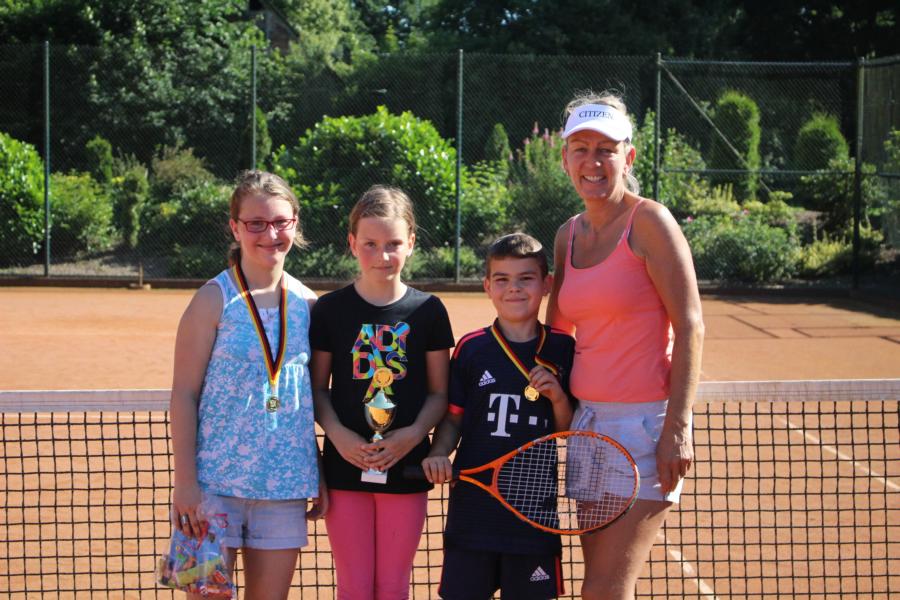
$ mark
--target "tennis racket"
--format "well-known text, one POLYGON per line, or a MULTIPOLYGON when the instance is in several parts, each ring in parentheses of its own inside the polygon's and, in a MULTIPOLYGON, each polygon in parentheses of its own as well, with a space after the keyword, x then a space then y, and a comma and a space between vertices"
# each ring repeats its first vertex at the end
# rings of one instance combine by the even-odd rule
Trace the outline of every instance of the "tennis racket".
MULTIPOLYGON (((628 511, 636 499, 639 487, 638 469, 628 451, 612 438, 589 431, 564 431, 541 437, 479 467, 461 470, 454 469, 454 478, 477 486, 493 496, 518 517, 538 529, 559 534, 581 534, 606 527, 628 511)), ((425 479, 421 465, 405 466, 403 473, 408 478, 425 479)))

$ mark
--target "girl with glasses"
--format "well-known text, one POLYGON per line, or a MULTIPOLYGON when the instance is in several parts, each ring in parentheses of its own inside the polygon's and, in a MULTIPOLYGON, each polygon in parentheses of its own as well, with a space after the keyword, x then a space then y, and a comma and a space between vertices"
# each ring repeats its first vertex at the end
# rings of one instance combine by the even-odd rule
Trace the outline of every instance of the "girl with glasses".
POLYGON ((232 573, 237 549, 241 549, 244 567, 246 598, 280 600, 288 595, 300 548, 307 544, 306 520, 322 517, 327 509, 327 493, 320 480, 312 398, 308 367, 310 356, 308 333, 315 293, 284 271, 285 258, 292 247, 305 245, 298 224, 299 203, 287 184, 277 175, 255 170, 242 173, 230 201, 230 229, 234 239, 229 257, 230 267, 205 284, 192 299, 181 320, 176 339, 175 364, 170 413, 175 463, 172 523, 186 535, 199 537, 204 530, 199 506, 202 500, 227 517, 224 540, 228 570, 232 573))

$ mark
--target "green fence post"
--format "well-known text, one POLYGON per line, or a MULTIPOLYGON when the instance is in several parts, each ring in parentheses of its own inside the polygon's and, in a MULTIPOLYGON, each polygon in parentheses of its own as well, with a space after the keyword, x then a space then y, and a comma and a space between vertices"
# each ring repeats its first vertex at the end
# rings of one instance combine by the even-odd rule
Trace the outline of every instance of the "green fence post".
POLYGON ((856 291, 859 287, 860 273, 860 252, 861 248, 860 229, 862 198, 862 159, 863 137, 863 111, 865 80, 865 58, 860 58, 857 62, 857 69, 856 132, 855 149, 854 205, 852 259, 852 289, 856 291))
POLYGON ((655 66, 656 64, 655 90, 654 145, 653 180, 653 199, 659 202, 663 202, 659 194, 660 172, 660 131, 661 117, 660 113, 661 107, 661 77, 662 65, 661 52, 656 54, 655 66))
POLYGON ((50 162, 51 158, 50 139, 50 52, 49 41, 44 41, 44 147, 45 151, 44 162, 44 239, 45 246, 44 261, 44 276, 49 278, 49 271, 51 256, 51 229, 50 206, 50 162))
POLYGON ((257 93, 257 66, 256 47, 255 44, 251 46, 251 119, 250 123, 251 127, 251 164, 250 169, 256 169, 257 162, 256 117, 257 93))
POLYGON ((457 128, 456 144, 457 148, 456 173, 456 224, 455 257, 455 282, 459 283, 460 279, 461 211, 461 181, 462 159, 463 150, 462 146, 463 130, 463 80, 464 52, 459 48, 458 55, 457 128))

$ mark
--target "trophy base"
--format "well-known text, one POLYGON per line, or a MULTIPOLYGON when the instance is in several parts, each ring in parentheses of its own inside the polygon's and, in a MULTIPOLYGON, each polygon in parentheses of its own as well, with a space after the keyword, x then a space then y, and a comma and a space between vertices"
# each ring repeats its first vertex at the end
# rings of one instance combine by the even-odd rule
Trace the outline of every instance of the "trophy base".
POLYGON ((370 483, 381 484, 387 484, 388 475, 387 471, 379 471, 374 469, 370 469, 361 473, 361 481, 370 483))

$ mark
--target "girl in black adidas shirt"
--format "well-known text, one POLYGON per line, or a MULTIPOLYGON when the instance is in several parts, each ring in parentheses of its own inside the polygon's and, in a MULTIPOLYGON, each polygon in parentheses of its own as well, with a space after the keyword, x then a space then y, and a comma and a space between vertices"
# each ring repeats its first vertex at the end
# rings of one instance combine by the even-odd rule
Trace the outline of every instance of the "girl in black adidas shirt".
POLYGON ((309 337, 312 350, 311 375, 317 421, 326 433, 322 463, 331 498, 326 525, 336 568, 338 598, 342 600, 395 600, 408 598, 412 564, 426 516, 427 494, 431 484, 402 479, 402 466, 419 463, 429 452, 428 433, 446 412, 449 350, 454 344, 447 311, 438 298, 404 285, 399 276, 415 242, 415 222, 409 197, 397 189, 378 185, 366 192, 351 212, 348 242, 361 270, 355 283, 320 298, 313 311, 309 337), (365 405, 380 393, 395 405, 393 421, 380 442, 370 442, 373 432, 365 419, 365 405), (365 472, 372 468, 388 473, 383 482, 365 472))

